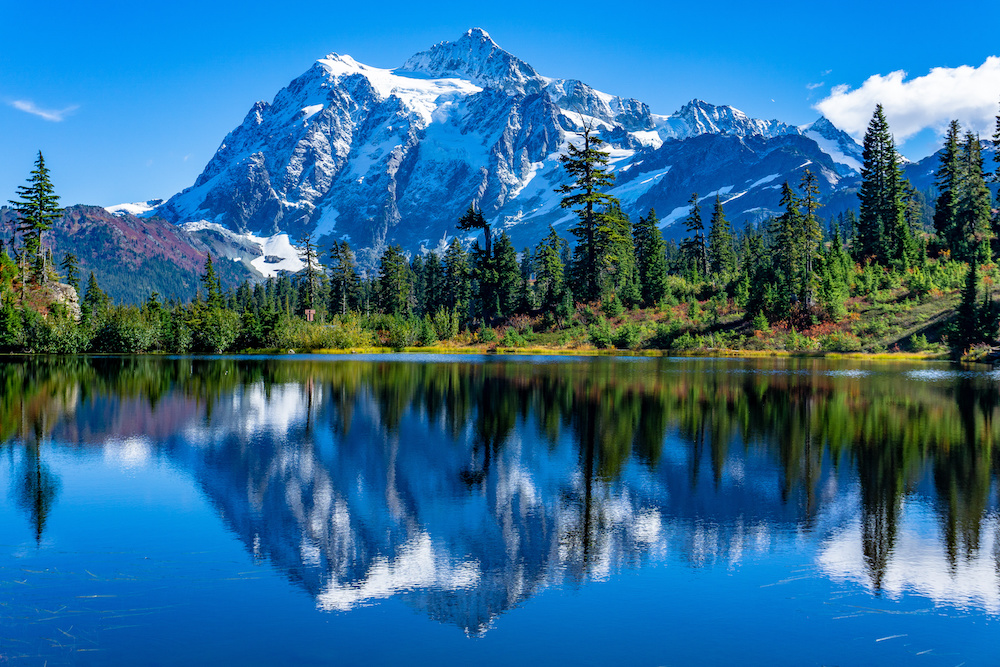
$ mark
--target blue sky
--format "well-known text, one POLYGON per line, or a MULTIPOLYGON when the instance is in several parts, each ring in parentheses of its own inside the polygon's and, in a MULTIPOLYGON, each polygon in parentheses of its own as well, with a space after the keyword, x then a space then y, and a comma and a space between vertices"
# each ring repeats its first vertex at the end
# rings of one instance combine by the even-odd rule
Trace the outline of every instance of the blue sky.
POLYGON ((302 3, 283 9, 277 3, 248 0, 237 2, 118 3, 98 2, 7 3, 3 11, 6 30, 0 56, 0 202, 12 198, 41 149, 63 203, 111 204, 168 196, 192 184, 228 132, 240 123, 254 101, 268 99, 321 56, 333 51, 379 67, 397 67, 410 55, 440 41, 457 39, 470 26, 484 27, 501 46, 549 76, 580 78, 601 91, 643 99, 655 113, 670 113, 692 98, 734 106, 753 116, 802 124, 818 118, 817 103, 845 130, 861 132, 877 98, 886 101, 889 121, 906 156, 917 159, 934 151, 936 131, 951 114, 986 129, 1000 102, 1000 44, 992 30, 999 16, 992 2, 948 3, 946 16, 937 2, 883 3, 863 2, 768 4, 737 2, 691 3, 432 3, 302 3))

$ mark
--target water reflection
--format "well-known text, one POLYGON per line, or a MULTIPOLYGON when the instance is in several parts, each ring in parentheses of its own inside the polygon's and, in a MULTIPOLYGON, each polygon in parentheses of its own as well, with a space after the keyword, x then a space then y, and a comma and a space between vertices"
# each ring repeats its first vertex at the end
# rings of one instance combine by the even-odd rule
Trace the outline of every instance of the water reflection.
POLYGON ((99 448, 122 465, 141 467, 150 456, 163 455, 190 472, 249 551, 280 568, 324 609, 345 610, 396 595, 435 618, 474 633, 486 631, 494 617, 550 585, 575 585, 649 562, 682 562, 693 568, 728 566, 799 545, 814 545, 817 566, 831 578, 860 582, 874 594, 927 596, 938 602, 1000 611, 1000 541, 995 498, 998 380, 988 373, 888 365, 852 366, 819 361, 535 360, 482 359, 419 363, 386 359, 158 359, 152 358, 30 359, 0 364, 0 438, 19 451, 23 473, 12 492, 41 540, 60 485, 43 463, 46 447, 99 448))

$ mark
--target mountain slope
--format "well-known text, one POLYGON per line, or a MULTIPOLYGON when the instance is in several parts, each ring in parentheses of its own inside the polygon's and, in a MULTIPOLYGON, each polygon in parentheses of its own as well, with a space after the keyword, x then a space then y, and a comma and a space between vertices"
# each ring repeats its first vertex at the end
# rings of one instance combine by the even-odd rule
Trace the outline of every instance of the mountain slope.
MULTIPOLYGON (((89 273, 94 272, 99 284, 114 302, 141 303, 154 291, 162 298, 175 298, 186 302, 195 296, 208 252, 224 260, 237 247, 228 239, 223 239, 216 233, 192 233, 159 217, 141 218, 125 213, 112 214, 100 207, 77 205, 66 208, 63 215, 46 235, 45 242, 57 263, 70 251, 78 257, 81 286, 84 291, 89 273)), ((215 266, 225 287, 231 287, 256 276, 242 261, 216 261, 215 266)), ((2 207, 0 211, 0 238, 7 242, 12 214, 10 208, 2 207)), ((257 248, 245 248, 248 256, 256 254, 257 248)))

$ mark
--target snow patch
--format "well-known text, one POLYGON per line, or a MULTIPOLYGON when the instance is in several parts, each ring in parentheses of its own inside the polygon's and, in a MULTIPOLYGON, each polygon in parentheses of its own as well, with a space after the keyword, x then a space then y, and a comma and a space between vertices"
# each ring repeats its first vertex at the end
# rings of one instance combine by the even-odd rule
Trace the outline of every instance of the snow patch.
POLYGON ((129 214, 138 217, 148 217, 154 210, 158 206, 163 203, 163 199, 154 199, 143 202, 125 203, 103 208, 110 213, 120 216, 125 214, 129 214))

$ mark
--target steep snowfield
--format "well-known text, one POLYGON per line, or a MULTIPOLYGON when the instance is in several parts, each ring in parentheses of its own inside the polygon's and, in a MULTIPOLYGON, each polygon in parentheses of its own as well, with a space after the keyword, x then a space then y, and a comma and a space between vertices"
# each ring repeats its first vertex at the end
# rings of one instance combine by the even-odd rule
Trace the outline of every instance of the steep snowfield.
POLYGON ((216 232, 231 240, 233 244, 254 247, 258 250, 258 255, 252 259, 242 257, 232 258, 236 261, 248 259, 250 265, 264 277, 277 277, 281 271, 296 273, 305 267, 305 263, 300 259, 298 250, 292 243, 287 234, 279 234, 269 237, 262 237, 251 234, 238 234, 216 223, 201 220, 188 222, 181 225, 185 231, 194 232, 209 230, 216 232))
POLYGON ((412 252, 455 232, 455 222, 471 203, 480 208, 490 221, 510 232, 518 246, 538 241, 550 225, 572 221, 574 213, 561 208, 555 188, 566 180, 559 158, 571 143, 579 144, 585 125, 593 129, 605 140, 618 181, 612 191, 628 214, 643 214, 652 207, 672 213, 662 220, 669 226, 694 192, 718 194, 725 200, 744 198, 736 222, 761 219, 777 208, 779 193, 764 183, 799 180, 805 164, 822 174, 821 183, 828 193, 841 178, 857 174, 860 146, 823 119, 799 129, 779 121, 753 119, 737 109, 694 100, 671 115, 653 115, 645 103, 596 91, 579 80, 547 78, 497 45, 484 30, 474 28, 454 42, 443 42, 410 58, 398 69, 373 68, 344 55, 329 54, 279 92, 271 103, 255 103, 241 125, 228 134, 196 183, 154 210, 174 222, 207 221, 259 241, 261 256, 250 263, 268 276, 297 262, 288 240, 310 231, 323 243, 348 238, 368 264, 388 244, 399 243, 412 252), (288 259, 264 263, 267 254, 288 259))

